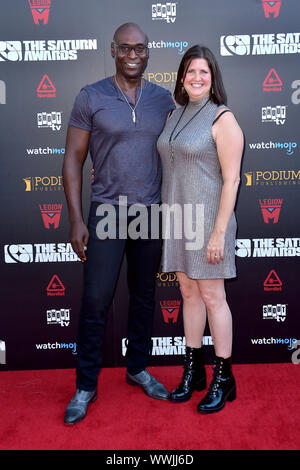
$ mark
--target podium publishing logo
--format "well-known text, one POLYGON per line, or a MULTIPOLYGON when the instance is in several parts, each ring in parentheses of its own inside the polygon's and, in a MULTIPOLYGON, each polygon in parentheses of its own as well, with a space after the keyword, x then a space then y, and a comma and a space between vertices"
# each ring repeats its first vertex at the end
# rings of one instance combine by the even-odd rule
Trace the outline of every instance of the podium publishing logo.
POLYGON ((178 319, 178 317, 181 301, 179 300, 163 300, 165 301, 160 301, 160 304, 165 324, 166 323, 176 323, 178 319))
POLYGON ((275 69, 274 68, 270 69, 270 70, 263 83, 263 91, 266 92, 277 92, 282 91, 282 82, 275 69))
POLYGON ((56 89, 49 77, 45 74, 42 79, 37 89, 37 97, 40 98, 52 98, 56 97, 56 89))
POLYGON ((271 170, 273 171, 265 170, 255 170, 244 173, 246 180, 246 186, 251 187, 259 185, 264 186, 286 185, 295 186, 300 184, 300 170, 271 170))
POLYGON ((44 24, 44 25, 48 23, 49 15, 51 4, 51 0, 28 0, 30 8, 32 13, 33 19, 35 24, 39 25, 40 24, 44 24))
POLYGON ((264 222, 268 224, 271 220, 273 224, 278 223, 281 208, 283 200, 284 199, 260 199, 259 202, 261 209, 264 222))
POLYGON ((160 287, 179 287, 179 284, 176 273, 174 272, 167 272, 169 273, 162 272, 158 272, 156 276, 157 286, 160 287))
POLYGON ((63 284, 57 275, 55 274, 50 281, 47 287, 47 296, 64 296, 65 294, 65 288, 63 284))
POLYGON ((149 81, 159 85, 167 89, 172 92, 173 92, 176 83, 177 77, 177 72, 147 72, 144 74, 144 78, 145 78, 149 81))
POLYGON ((282 2, 282 0, 262 0, 263 7, 264 13, 266 18, 277 18, 279 15, 282 2))
POLYGON ((58 191, 63 190, 62 176, 36 176, 32 177, 27 177, 22 179, 25 183, 25 192, 46 191, 58 191))
POLYGON ((41 205, 42 204, 39 205, 45 228, 48 229, 50 228, 50 224, 55 230, 59 227, 60 217, 61 216, 62 204, 45 204, 41 205))

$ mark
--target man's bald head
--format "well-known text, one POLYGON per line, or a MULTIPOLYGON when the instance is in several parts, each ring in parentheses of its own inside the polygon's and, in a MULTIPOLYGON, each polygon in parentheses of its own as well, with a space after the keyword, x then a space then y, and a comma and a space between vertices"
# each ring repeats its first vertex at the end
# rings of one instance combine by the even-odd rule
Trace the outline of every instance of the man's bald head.
POLYGON ((127 33, 135 32, 140 33, 140 35, 144 37, 144 39, 143 43, 146 44, 148 43, 148 39, 147 35, 143 32, 139 25, 138 24, 129 22, 124 24, 117 28, 117 29, 114 34, 113 39, 116 43, 125 35, 127 35, 127 33))

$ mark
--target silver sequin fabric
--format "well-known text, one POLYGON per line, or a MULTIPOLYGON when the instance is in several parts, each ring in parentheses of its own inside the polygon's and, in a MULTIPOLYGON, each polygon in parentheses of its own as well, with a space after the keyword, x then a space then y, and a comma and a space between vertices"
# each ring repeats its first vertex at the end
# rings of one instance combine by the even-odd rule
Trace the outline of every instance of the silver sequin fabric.
POLYGON ((169 138, 183 111, 183 107, 176 109, 168 120, 157 144, 162 163, 163 172, 162 195, 162 203, 174 208, 163 215, 164 239, 161 272, 183 272, 192 279, 214 279, 221 278, 226 279, 236 277, 235 256, 236 219, 234 212, 230 218, 225 237, 224 260, 217 264, 209 264, 206 258, 206 249, 211 234, 214 228, 219 206, 223 182, 216 146, 212 134, 212 125, 218 110, 225 107, 216 105, 210 100, 195 118, 188 122, 207 101, 207 98, 198 102, 189 102, 187 107, 172 137, 182 130, 172 144, 174 151, 173 162, 170 158, 170 149, 169 138), (192 237, 194 233, 194 242, 192 237))

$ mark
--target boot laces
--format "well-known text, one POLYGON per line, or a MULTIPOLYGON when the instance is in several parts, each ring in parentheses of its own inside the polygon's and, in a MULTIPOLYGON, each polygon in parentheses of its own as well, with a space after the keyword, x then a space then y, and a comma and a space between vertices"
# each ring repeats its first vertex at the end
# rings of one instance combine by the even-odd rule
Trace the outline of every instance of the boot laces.
POLYGON ((185 356, 183 375, 182 378, 182 382, 186 385, 187 385, 190 379, 191 374, 193 369, 193 361, 192 363, 193 358, 192 354, 185 356))
POLYGON ((219 364, 215 363, 213 375, 213 379, 209 387, 209 392, 212 396, 216 396, 221 384, 222 378, 222 369, 223 371, 222 363, 219 364))

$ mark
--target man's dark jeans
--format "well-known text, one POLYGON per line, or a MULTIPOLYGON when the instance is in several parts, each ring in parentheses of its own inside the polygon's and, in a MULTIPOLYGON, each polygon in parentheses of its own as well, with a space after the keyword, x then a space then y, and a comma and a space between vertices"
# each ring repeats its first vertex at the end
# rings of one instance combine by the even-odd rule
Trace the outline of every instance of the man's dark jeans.
MULTIPOLYGON (((104 217, 95 215, 99 203, 92 202, 89 216, 88 227, 90 235, 86 252, 87 258, 84 264, 84 277, 83 296, 79 322, 77 375, 76 384, 79 389, 90 391, 97 386, 98 376, 102 363, 102 350, 105 327, 106 315, 112 301, 124 254, 126 255, 128 268, 127 275, 130 302, 128 316, 128 343, 126 359, 127 369, 130 374, 134 375, 145 369, 149 357, 155 300, 155 290, 156 274, 159 268, 161 257, 162 239, 151 239, 151 226, 150 207, 147 208, 149 239, 109 239, 101 240, 97 237, 96 230, 97 223, 104 217)), ((117 226, 119 226, 119 207, 115 206, 117 217, 117 226)), ((135 217, 128 217, 128 226, 135 217)))

